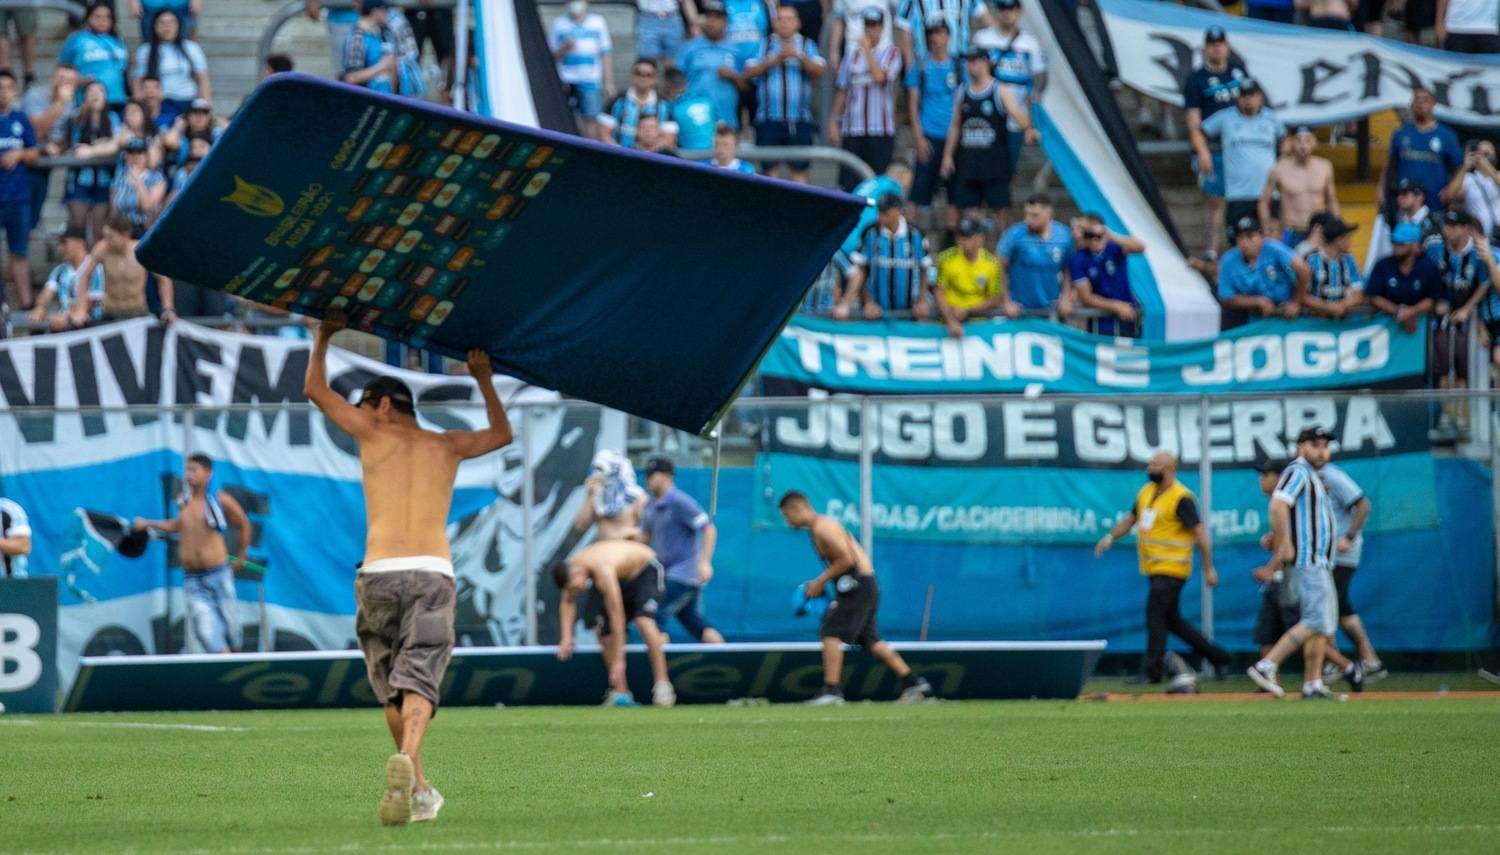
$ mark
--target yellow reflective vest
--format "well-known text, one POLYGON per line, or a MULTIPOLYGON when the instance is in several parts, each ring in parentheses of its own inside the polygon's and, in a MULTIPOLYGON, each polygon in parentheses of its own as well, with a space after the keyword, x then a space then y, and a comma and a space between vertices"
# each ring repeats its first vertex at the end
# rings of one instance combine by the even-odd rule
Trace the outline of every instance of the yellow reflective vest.
POLYGON ((1193 498, 1193 493, 1179 481, 1155 495, 1158 486, 1149 482, 1138 494, 1134 504, 1140 569, 1143 575, 1162 575, 1185 579, 1191 575, 1193 564, 1192 553, 1194 545, 1194 532, 1177 517, 1177 508, 1182 498, 1193 498))

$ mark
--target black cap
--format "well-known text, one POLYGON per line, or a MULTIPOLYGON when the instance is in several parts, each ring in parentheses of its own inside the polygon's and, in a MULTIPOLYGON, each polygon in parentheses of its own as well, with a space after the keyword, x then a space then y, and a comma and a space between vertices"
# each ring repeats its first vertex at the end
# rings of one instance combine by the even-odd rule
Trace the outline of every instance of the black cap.
POLYGON ((964 59, 969 60, 981 59, 989 61, 991 57, 988 51, 979 47, 972 47, 964 54, 964 59))
POLYGON ((1353 232, 1359 228, 1359 223, 1351 224, 1344 221, 1335 216, 1329 216, 1323 222, 1322 230, 1324 238, 1330 241, 1335 240, 1353 232))
POLYGON ((719 0, 704 0, 701 4, 701 13, 705 15, 713 15, 724 16, 727 14, 725 5, 719 0))
POLYGON ((1240 80, 1237 93, 1237 97, 1257 93, 1262 91, 1260 86, 1254 78, 1247 77, 1240 80))
POLYGON ((1330 212, 1324 211, 1320 211, 1310 216, 1309 221, 1309 229, 1315 227, 1322 229, 1328 222, 1338 218, 1330 212))
POLYGON ((972 236, 986 233, 987 229, 984 221, 975 217, 965 217, 958 223, 957 230, 958 235, 962 237, 972 236))
POLYGON ((133 137, 125 143, 124 150, 127 153, 142 153, 147 152, 149 147, 146 141, 139 137, 133 137))
POLYGON ((83 226, 68 225, 65 229, 61 236, 62 239, 74 239, 87 242, 87 232, 83 226))
POLYGON ((1425 187, 1421 182, 1411 178, 1402 178, 1397 182, 1396 191, 1398 194, 1410 192, 1421 192, 1425 194, 1425 187))
POLYGON ((885 15, 880 8, 873 6, 865 8, 861 14, 862 19, 866 24, 875 23, 884 23, 885 15))
POLYGON ((387 8, 390 4, 385 0, 360 0, 359 7, 362 12, 366 14, 382 8, 387 8))
POLYGON ((1442 215, 1442 220, 1443 225, 1449 225, 1468 226, 1473 224, 1474 218, 1465 210, 1458 208, 1449 208, 1442 215))
POLYGON ((1334 438, 1332 434, 1320 426, 1306 427, 1298 434, 1297 441, 1298 444, 1320 440, 1325 441, 1329 441, 1334 438))
POLYGON ((378 377, 368 382, 363 388, 356 406, 371 404, 378 405, 381 399, 389 398, 394 409, 409 414, 414 414, 414 398, 409 388, 404 382, 393 377, 378 377))
POLYGON ((1000 9, 1019 8, 1020 6, 1020 0, 996 0, 995 6, 1000 9))
POLYGON ((1254 468, 1256 472, 1263 474, 1269 473, 1278 474, 1284 469, 1284 461, 1276 459, 1262 453, 1258 454, 1254 462, 1254 468))
POLYGON ((1227 32, 1222 26, 1214 25, 1207 28, 1204 32, 1204 42, 1207 43, 1227 41, 1227 32))
POLYGON ((670 459, 662 457, 653 457, 646 463, 645 470, 647 476, 658 473, 674 474, 675 467, 670 459))
POLYGON ((880 196, 876 201, 876 207, 879 212, 883 212, 895 208, 900 208, 904 203, 902 198, 899 193, 889 192, 880 196))
POLYGON ((1245 216, 1236 221, 1233 225, 1232 230, 1235 237, 1237 237, 1241 234, 1251 232, 1259 233, 1261 230, 1261 224, 1257 217, 1250 216, 1245 216))

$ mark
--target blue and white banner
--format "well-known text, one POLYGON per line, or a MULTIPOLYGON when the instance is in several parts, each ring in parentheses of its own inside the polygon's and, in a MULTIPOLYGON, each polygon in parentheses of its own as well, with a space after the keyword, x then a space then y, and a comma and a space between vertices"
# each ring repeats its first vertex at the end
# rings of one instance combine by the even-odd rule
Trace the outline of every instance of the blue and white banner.
POLYGON ((1231 48, 1268 93, 1268 104, 1286 125, 1327 125, 1384 110, 1406 108, 1414 88, 1423 85, 1436 95, 1440 119, 1467 125, 1492 126, 1500 122, 1500 57, 1446 52, 1367 35, 1268 22, 1145 0, 1098 0, 1120 79, 1134 88, 1164 102, 1182 104, 1181 84, 1200 60, 1204 29, 1219 25, 1227 31, 1231 48))
POLYGON ((1159 343, 1100 337, 1039 319, 1001 320, 966 324, 963 338, 950 338, 941 325, 906 322, 844 322, 798 316, 779 336, 759 368, 770 392, 779 380, 835 392, 920 395, 931 394, 1040 392, 1089 394, 1249 392, 1420 385, 1425 374, 1426 329, 1410 334, 1383 317, 1360 321, 1263 321, 1232 329, 1215 339, 1159 343))

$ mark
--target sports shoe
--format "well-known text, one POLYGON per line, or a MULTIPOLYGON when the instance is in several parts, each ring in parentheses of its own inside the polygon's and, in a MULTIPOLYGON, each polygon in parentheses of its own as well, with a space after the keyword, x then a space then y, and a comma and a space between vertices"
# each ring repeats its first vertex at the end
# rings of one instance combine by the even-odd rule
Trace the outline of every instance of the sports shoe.
POLYGON ((444 804, 444 799, 440 792, 434 788, 429 788, 428 790, 414 793, 411 799, 411 822, 429 821, 435 819, 444 804))
POLYGON ((1344 676, 1344 672, 1336 665, 1331 662, 1325 661, 1322 670, 1321 678, 1326 681, 1337 679, 1344 676))
POLYGON ((414 771, 411 758, 403 753, 396 753, 388 759, 385 771, 385 787, 379 806, 380 819, 383 825, 403 825, 412 819, 412 802, 414 783, 414 771))
POLYGON ((1478 669, 1478 676, 1492 683, 1500 684, 1500 674, 1481 668, 1482 669, 1478 669))
POLYGON ((606 692, 605 699, 602 705, 606 707, 633 707, 640 706, 629 692, 617 692, 612 690, 606 692))
POLYGON ((806 702, 806 705, 815 706, 842 705, 846 702, 843 696, 840 692, 823 692, 806 702))
POLYGON ((675 705, 677 698, 673 685, 668 681, 660 681, 655 684, 653 688, 652 699, 653 705, 663 707, 671 707, 675 705))
POLYGON ((897 699, 896 703, 918 703, 935 699, 935 692, 929 682, 924 678, 918 677, 913 684, 903 690, 897 699))
POLYGON ((1348 696, 1344 694, 1334 692, 1323 685, 1315 687, 1310 687, 1304 686, 1302 693, 1302 697, 1305 701, 1309 699, 1316 700, 1330 700, 1343 702, 1348 700, 1348 696))
POLYGON ((1282 698, 1285 694, 1277 679, 1277 673, 1274 668, 1267 672, 1263 671, 1256 665, 1252 665, 1246 672, 1250 679, 1267 692, 1277 698, 1282 698))
POLYGON ((1361 666, 1363 670, 1364 678, 1366 682, 1375 682, 1383 679, 1388 676, 1388 670, 1380 660, 1373 660, 1375 661, 1362 662, 1361 666))
POLYGON ((1357 693, 1362 692, 1364 688, 1366 678, 1361 663, 1356 661, 1351 663, 1349 670, 1341 675, 1349 684, 1351 691, 1357 693))

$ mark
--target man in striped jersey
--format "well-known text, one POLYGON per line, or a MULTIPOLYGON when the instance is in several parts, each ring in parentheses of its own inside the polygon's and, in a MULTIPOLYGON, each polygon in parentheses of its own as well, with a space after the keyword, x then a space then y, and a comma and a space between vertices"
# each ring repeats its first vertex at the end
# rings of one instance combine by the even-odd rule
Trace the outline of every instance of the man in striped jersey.
MULTIPOLYGON (((884 172, 894 156, 896 126, 894 116, 894 91, 902 67, 900 50, 894 45, 878 47, 885 29, 885 15, 879 8, 869 7, 863 13, 864 33, 857 50, 848 54, 839 68, 836 84, 837 90, 830 113, 828 139, 830 143, 853 153, 878 173, 884 172)), ((841 185, 848 189, 859 179, 851 170, 841 169, 841 185)))
POLYGON ((886 194, 877 201, 878 218, 861 234, 858 249, 849 256, 853 266, 843 294, 834 311, 834 317, 841 320, 849 317, 856 302, 861 303, 864 319, 875 320, 890 312, 909 312, 919 320, 924 320, 930 315, 929 294, 935 277, 925 238, 917 228, 909 224, 902 214, 903 199, 897 194, 886 194))
POLYGON ((940 21, 946 23, 950 36, 950 50, 958 56, 966 53, 970 45, 971 22, 974 17, 984 13, 983 5, 975 0, 901 0, 897 10, 895 23, 897 36, 905 67, 912 67, 926 56, 925 40, 919 37, 929 26, 940 21))
POLYGON ((1332 503, 1317 470, 1328 462, 1330 433, 1320 427, 1308 427, 1297 436, 1297 456, 1283 472, 1269 503, 1274 549, 1284 564, 1290 565, 1300 603, 1300 620, 1277 641, 1266 655, 1246 672, 1257 685, 1279 698, 1285 695, 1277 679, 1279 664, 1300 647, 1304 658, 1303 698, 1344 700, 1345 696, 1332 692, 1322 682, 1323 663, 1337 625, 1336 593, 1331 569, 1336 537, 1336 527, 1332 503))
POLYGON ((3 577, 23 578, 27 576, 27 562, 32 546, 32 533, 27 515, 19 504, 8 498, 0 497, 0 570, 3 577))
POLYGON ((1364 285, 1358 265, 1351 252, 1351 235, 1359 226, 1346 223, 1333 214, 1322 219, 1321 246, 1305 259, 1310 272, 1309 286, 1300 300, 1309 315, 1343 319, 1354 308, 1363 303, 1364 285))
POLYGON ((671 112, 665 101, 659 97, 656 88, 658 69, 654 60, 642 58, 636 60, 632 67, 631 84, 598 118, 603 141, 611 141, 628 148, 635 147, 637 129, 641 119, 648 115, 655 116, 669 142, 675 141, 677 125, 671 121, 671 112))
MULTIPOLYGON (((745 68, 744 77, 756 84, 758 93, 754 126, 756 145, 761 146, 808 146, 813 143, 812 82, 822 76, 826 67, 814 41, 800 34, 800 14, 794 6, 784 5, 777 10, 773 34, 761 42, 758 57, 745 68)), ((801 160, 787 162, 790 180, 808 184, 809 161, 801 160)), ((776 170, 778 163, 766 162, 763 166, 768 175, 776 170)))

